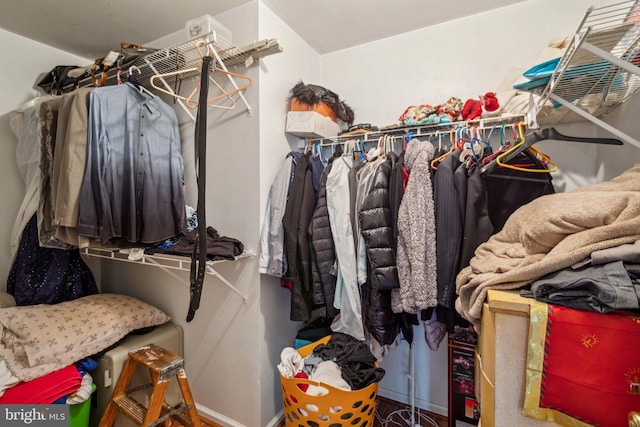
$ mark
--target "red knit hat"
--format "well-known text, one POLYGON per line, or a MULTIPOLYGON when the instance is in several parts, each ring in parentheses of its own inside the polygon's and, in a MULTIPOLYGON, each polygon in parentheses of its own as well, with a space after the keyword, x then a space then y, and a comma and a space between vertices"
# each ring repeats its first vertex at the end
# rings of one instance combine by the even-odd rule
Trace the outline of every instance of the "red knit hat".
POLYGON ((487 111, 491 112, 497 110, 500 106, 495 92, 488 92, 483 96, 481 97, 483 102, 484 108, 487 111))

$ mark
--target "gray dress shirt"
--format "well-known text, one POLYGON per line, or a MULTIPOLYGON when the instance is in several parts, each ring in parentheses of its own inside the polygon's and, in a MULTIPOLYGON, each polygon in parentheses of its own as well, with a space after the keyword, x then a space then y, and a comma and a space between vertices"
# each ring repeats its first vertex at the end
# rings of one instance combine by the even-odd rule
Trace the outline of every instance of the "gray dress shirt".
POLYGON ((183 176, 184 170, 177 119, 174 110, 158 97, 152 97, 128 83, 121 85, 96 88, 90 93, 88 132, 87 163, 81 191, 79 211, 78 234, 101 239, 103 246, 120 247, 150 245, 184 233, 186 228, 186 214, 183 189, 183 176))

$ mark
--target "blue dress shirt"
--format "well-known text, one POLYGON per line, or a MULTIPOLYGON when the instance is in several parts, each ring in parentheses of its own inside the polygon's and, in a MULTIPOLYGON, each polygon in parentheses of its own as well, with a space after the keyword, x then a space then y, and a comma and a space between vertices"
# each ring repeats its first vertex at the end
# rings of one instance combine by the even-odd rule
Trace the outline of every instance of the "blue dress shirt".
POLYGON ((173 109, 161 99, 142 92, 134 85, 128 83, 123 85, 100 87, 91 92, 89 105, 87 162, 81 191, 78 227, 79 234, 94 238, 99 238, 104 246, 115 247, 148 246, 185 233, 186 225, 186 214, 183 189, 184 169, 177 118, 173 109))

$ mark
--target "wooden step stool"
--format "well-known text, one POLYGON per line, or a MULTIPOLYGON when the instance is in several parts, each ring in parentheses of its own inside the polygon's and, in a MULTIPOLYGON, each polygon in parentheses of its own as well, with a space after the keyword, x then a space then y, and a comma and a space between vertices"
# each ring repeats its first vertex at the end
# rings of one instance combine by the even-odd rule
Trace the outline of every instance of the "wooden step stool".
POLYGON ((125 366, 119 378, 108 406, 100 422, 99 427, 111 427, 119 411, 139 426, 152 427, 162 423, 170 418, 174 418, 184 425, 190 425, 196 427, 202 427, 184 369, 184 359, 161 347, 151 344, 129 353, 125 366), (184 402, 184 406, 173 408, 165 404, 165 397, 170 381, 174 375, 177 379, 184 402), (152 383, 145 386, 128 389, 139 364, 148 367, 152 383), (153 387, 148 409, 131 397, 130 393, 145 387, 153 387), (187 412, 190 417, 186 417, 181 412, 187 412))

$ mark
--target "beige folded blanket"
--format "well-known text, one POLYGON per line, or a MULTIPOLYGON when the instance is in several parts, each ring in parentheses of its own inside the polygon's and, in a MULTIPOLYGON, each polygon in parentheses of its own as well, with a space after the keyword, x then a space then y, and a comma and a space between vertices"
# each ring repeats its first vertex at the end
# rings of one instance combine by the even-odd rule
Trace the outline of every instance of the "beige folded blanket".
POLYGON ((610 181, 584 187, 568 192, 542 196, 516 210, 507 220, 502 230, 478 247, 469 265, 458 274, 456 281, 457 294, 456 309, 463 317, 478 327, 483 303, 489 289, 515 289, 520 288, 547 274, 567 267, 587 257, 594 251, 634 242, 640 238, 640 162, 630 169, 610 181))

